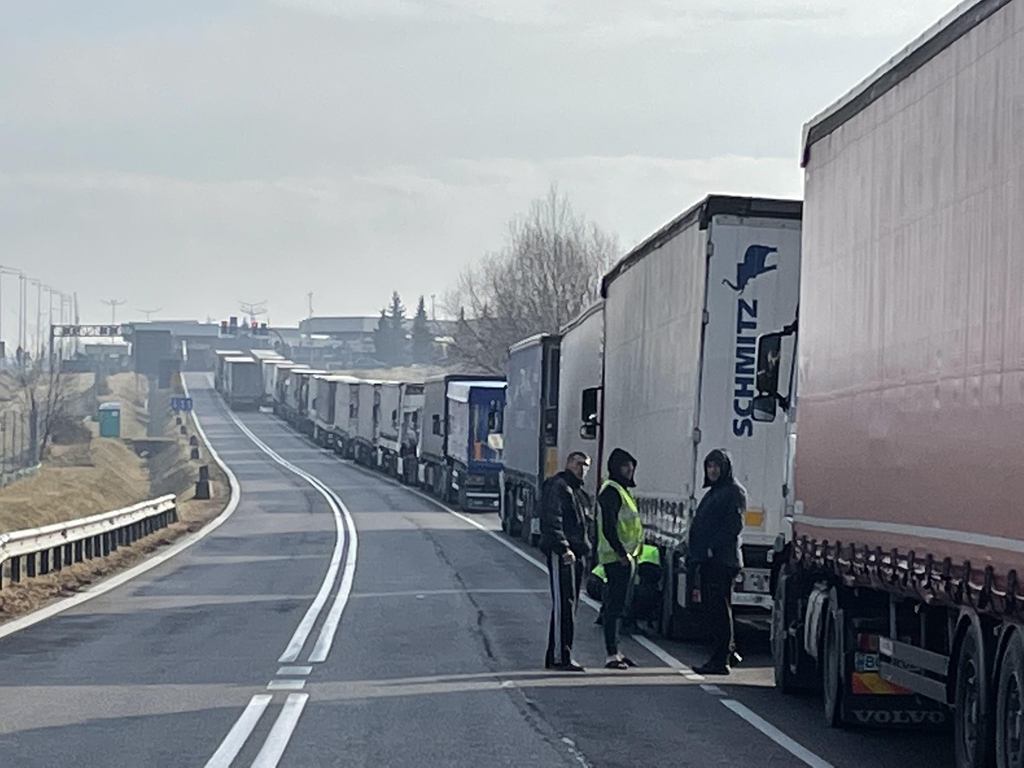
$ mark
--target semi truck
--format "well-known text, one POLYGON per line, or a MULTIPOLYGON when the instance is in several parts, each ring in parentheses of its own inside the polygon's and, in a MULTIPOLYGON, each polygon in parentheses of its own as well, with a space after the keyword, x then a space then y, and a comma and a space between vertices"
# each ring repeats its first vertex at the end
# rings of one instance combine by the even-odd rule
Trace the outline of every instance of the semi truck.
POLYGON ((500 514, 503 530, 511 535, 520 535, 532 542, 539 539, 541 489, 544 479, 558 471, 558 413, 560 336, 540 333, 510 347, 506 368, 507 387, 504 420, 504 459, 499 481, 501 503, 500 514))
POLYGON ((418 382, 384 382, 381 391, 381 404, 382 424, 378 439, 381 469, 386 473, 411 484, 416 482, 416 451, 419 441, 419 426, 422 413, 424 397, 423 393, 424 385, 418 382))
POLYGON ((589 393, 587 426, 600 426, 602 457, 620 446, 638 458, 636 495, 648 543, 658 545, 665 573, 661 630, 670 636, 689 632, 693 576, 684 559, 689 522, 703 493, 703 459, 713 448, 727 449, 732 455, 736 476, 749 493, 742 535, 744 566, 733 591, 733 603, 767 628, 771 605, 770 578, 776 544, 787 539, 788 528, 784 518, 785 455, 788 437, 786 425, 755 423, 752 417, 756 345, 759 332, 781 327, 795 316, 798 300, 801 248, 801 205, 800 201, 711 195, 688 210, 629 252, 604 277, 601 288, 604 304, 603 409, 595 419, 594 394, 589 393))
POLYGON ((760 424, 794 424, 792 540, 780 554, 774 593, 772 640, 776 685, 784 691, 816 686, 828 725, 939 725, 952 717, 956 766, 1021 765, 1024 755, 1024 613, 1020 577, 1024 570, 1024 519, 1016 513, 1024 494, 1024 256, 1024 145, 1021 130, 1024 107, 1024 0, 971 0, 955 10, 845 97, 805 126, 802 159, 807 183, 799 323, 760 338, 754 415, 760 424), (785 358, 795 342, 798 359, 796 380, 785 358))
POLYGON ((378 466, 376 445, 380 423, 380 402, 382 382, 373 380, 360 380, 357 389, 357 413, 353 444, 354 459, 365 466, 374 468, 378 466))
MULTIPOLYGON (((322 374, 314 377, 312 384, 314 395, 312 410, 313 422, 313 440, 322 447, 336 450, 336 441, 340 439, 342 432, 338 426, 337 396, 339 388, 346 388, 358 381, 350 376, 338 374, 322 374)), ((343 415, 347 420, 347 408, 343 415)))
POLYGON ((485 510, 498 512, 500 506, 499 481, 503 451, 503 415, 505 400, 505 382, 503 377, 452 374, 426 381, 424 388, 423 425, 419 459, 420 483, 435 495, 468 511, 485 510))
POLYGON ((257 410, 262 402, 263 388, 261 371, 259 363, 251 357, 245 356, 223 357, 223 395, 228 406, 233 410, 257 410))
POLYGON ((335 391, 335 401, 333 427, 333 445, 335 452, 344 458, 355 459, 355 437, 358 427, 359 405, 359 380, 351 377, 346 377, 347 381, 339 381, 335 391))
POLYGON ((584 488, 592 499, 596 499, 602 476, 602 456, 600 452, 600 400, 602 385, 604 322, 604 303, 599 300, 564 327, 560 332, 559 377, 560 399, 562 406, 558 409, 557 426, 557 444, 562 462, 575 450, 584 453, 591 457, 592 467, 585 481, 584 488))

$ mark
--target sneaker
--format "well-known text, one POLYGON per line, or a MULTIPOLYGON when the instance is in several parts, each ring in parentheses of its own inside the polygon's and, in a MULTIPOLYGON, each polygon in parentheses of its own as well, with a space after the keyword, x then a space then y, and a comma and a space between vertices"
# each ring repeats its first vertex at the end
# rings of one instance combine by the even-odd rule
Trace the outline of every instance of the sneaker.
POLYGON ((740 656, 737 652, 733 651, 730 656, 728 666, 734 667, 740 665, 744 659, 740 656))
POLYGON ((548 668, 555 671, 579 673, 585 672, 585 667, 574 661, 570 661, 566 663, 553 664, 548 668))
POLYGON ((638 665, 628 657, 624 656, 621 656, 621 660, 625 663, 627 667, 634 668, 638 665))
POLYGON ((620 654, 609 656, 605 664, 605 668, 610 669, 626 670, 629 667, 620 654))

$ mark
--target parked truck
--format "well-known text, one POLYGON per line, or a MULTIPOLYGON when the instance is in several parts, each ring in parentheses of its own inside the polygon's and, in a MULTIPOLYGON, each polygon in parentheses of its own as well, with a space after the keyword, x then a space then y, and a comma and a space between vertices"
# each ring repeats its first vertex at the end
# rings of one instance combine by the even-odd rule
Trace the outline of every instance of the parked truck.
POLYGON ((510 348, 506 369, 507 389, 506 393, 503 466, 499 479, 502 505, 500 511, 503 530, 512 535, 520 535, 534 543, 539 537, 541 489, 544 479, 558 471, 558 440, 559 362, 560 336, 541 334, 521 341, 510 348))
MULTIPOLYGON (((334 450, 341 432, 338 426, 337 395, 338 389, 349 386, 358 381, 350 376, 335 374, 321 374, 313 377, 312 384, 313 396, 313 404, 311 408, 313 424, 313 440, 320 446, 334 450)), ((347 410, 343 415, 347 420, 347 410)))
POLYGON ((260 365, 252 358, 247 356, 223 357, 223 396, 228 406, 233 410, 257 410, 262 402, 263 389, 260 365))
POLYGON ((354 459, 362 465, 373 468, 378 467, 377 452, 377 440, 380 424, 380 403, 382 382, 373 380, 359 380, 357 395, 357 409, 356 428, 353 441, 354 459))
POLYGON ((659 546, 666 571, 662 631, 672 636, 690 624, 693 576, 686 564, 685 553, 689 522, 703 493, 703 458, 714 448, 725 448, 732 453, 737 478, 749 493, 742 535, 744 567, 734 588, 733 602, 767 627, 771 604, 770 577, 776 544, 787 538, 784 508, 786 425, 755 423, 752 417, 756 344, 759 332, 780 327, 794 317, 798 301, 801 242, 801 202, 741 197, 709 196, 629 252, 603 279, 604 313, 603 407, 600 422, 603 455, 620 446, 638 458, 636 497, 649 543, 659 546))
POLYGON ((333 427, 334 432, 333 445, 335 452, 344 458, 355 459, 355 448, 356 444, 355 439, 358 427, 359 407, 359 380, 351 377, 345 377, 347 381, 339 381, 335 391, 335 403, 333 427))
POLYGON ((1024 758, 1024 603, 1020 580, 1024 570, 1024 519, 1017 514, 1024 495, 1024 299, 1024 155, 1020 119, 1024 111, 1024 0, 965 2, 875 74, 805 127, 803 152, 806 186, 803 272, 799 324, 760 339, 755 418, 795 424, 793 540, 782 552, 774 592, 772 643, 776 685, 784 691, 820 686, 829 725, 940 725, 952 714, 957 766, 1021 765, 1024 758), (785 358, 795 339, 799 361, 795 383, 785 358))
POLYGON ((409 483, 415 483, 416 450, 419 440, 419 422, 423 407, 423 384, 415 382, 383 382, 381 390, 381 416, 382 422, 378 437, 379 465, 385 473, 409 483))
POLYGON ((561 330, 559 369, 560 406, 557 418, 557 444, 562 462, 575 450, 584 453, 591 457, 592 467, 585 481, 584 488, 592 499, 596 499, 603 473, 601 469, 603 457, 600 453, 600 400, 602 385, 604 334, 604 302, 599 300, 561 330))
POLYGON ((421 484, 435 495, 466 510, 486 510, 498 512, 500 506, 499 479, 503 453, 503 413, 505 401, 505 382, 502 377, 486 376, 448 375, 427 381, 424 388, 423 426, 419 460, 421 484))

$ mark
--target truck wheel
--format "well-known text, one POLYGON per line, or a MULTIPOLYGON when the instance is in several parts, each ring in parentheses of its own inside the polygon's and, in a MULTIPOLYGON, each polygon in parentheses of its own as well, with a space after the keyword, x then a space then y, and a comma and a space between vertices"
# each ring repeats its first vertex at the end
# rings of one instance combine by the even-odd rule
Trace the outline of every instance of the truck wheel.
POLYGON ((795 618, 794 613, 799 607, 793 596, 794 586, 791 578, 780 572, 776 585, 773 603, 770 641, 773 659, 775 685, 784 695, 815 688, 816 680, 810 657, 803 650, 800 634, 793 638, 789 631, 795 618))
POLYGON ((996 713, 996 763, 999 768, 1019 768, 1024 765, 1024 734, 1021 729, 1024 724, 1024 643, 1019 632, 1015 631, 1010 638, 1005 653, 999 678, 996 713))
POLYGON ((842 654, 841 622, 836 601, 831 598, 837 596, 834 589, 829 601, 821 658, 824 713, 826 725, 831 728, 842 727, 842 701, 845 684, 843 673, 842 654))
POLYGON ((991 720, 986 714, 989 688, 984 660, 983 645, 977 629, 973 624, 965 634, 957 660, 954 711, 955 764, 961 768, 981 768, 990 764, 991 746, 993 742, 991 720))

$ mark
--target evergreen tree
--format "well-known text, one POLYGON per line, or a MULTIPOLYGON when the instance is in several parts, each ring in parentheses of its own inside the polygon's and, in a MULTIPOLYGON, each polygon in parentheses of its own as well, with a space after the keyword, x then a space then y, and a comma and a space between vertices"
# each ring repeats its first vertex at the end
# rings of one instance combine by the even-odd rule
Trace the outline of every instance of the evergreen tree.
POLYGON ((392 296, 390 310, 387 318, 391 337, 391 356, 390 365, 399 365, 405 362, 407 358, 407 345, 405 323, 405 308, 397 291, 394 291, 392 296))
POLYGON ((395 350, 393 340, 392 326, 386 309, 382 309, 380 315, 377 327, 374 332, 374 340, 375 358, 388 365, 393 365, 392 361, 395 355, 395 350))
POLYGON ((412 339, 412 354, 413 362, 417 364, 430 363, 433 334, 430 329, 427 316, 424 297, 420 296, 413 322, 411 335, 412 339))

